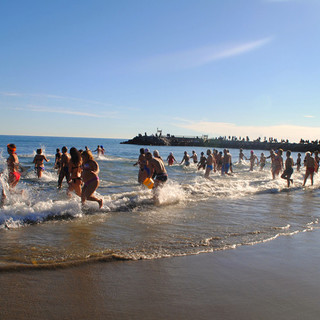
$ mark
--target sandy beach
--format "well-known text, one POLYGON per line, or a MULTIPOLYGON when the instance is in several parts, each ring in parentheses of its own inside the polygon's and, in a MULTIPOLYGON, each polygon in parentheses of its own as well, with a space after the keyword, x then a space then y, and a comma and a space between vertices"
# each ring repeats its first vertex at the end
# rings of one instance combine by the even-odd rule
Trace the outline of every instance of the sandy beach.
POLYGON ((119 262, 90 264, 68 269, 13 272, 4 272, 0 274, 1 287, 0 306, 0 319, 177 319, 319 319, 320 275, 319 261, 320 231, 313 231, 279 238, 273 241, 252 246, 244 246, 236 249, 192 256, 145 261, 119 262))

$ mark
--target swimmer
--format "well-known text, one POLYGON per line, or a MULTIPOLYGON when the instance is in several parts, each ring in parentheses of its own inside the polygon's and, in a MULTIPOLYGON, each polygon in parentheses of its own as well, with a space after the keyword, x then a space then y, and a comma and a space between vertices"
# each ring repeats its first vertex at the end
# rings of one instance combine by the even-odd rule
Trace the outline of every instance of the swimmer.
POLYGON ((100 146, 101 145, 98 145, 96 150, 92 151, 94 152, 98 152, 97 153, 98 158, 101 154, 102 155, 103 152, 100 146))
MULTIPOLYGON (((7 160, 7 166, 9 174, 8 178, 9 192, 13 192, 21 177, 21 175, 19 171, 20 166, 18 157, 16 153, 16 148, 15 144, 8 144, 7 147, 7 151, 9 155, 8 159, 7 160)), ((3 206, 6 199, 7 198, 5 193, 3 189, 2 191, 2 197, 0 203, 0 207, 2 207, 3 206)))
POLYGON ((153 186, 154 194, 154 202, 159 205, 159 200, 158 195, 156 192, 159 187, 163 186, 163 184, 167 181, 168 177, 168 175, 166 171, 165 166, 162 160, 158 158, 154 158, 150 152, 146 152, 146 158, 148 162, 148 167, 150 170, 149 178, 155 177, 154 178, 154 188, 153 186))
POLYGON ((305 186, 307 179, 310 175, 311 185, 313 185, 313 178, 315 170, 315 159, 311 156, 311 152, 307 151, 306 154, 305 161, 306 171, 304 179, 303 186, 305 186))
POLYGON ((203 169, 207 168, 206 167, 206 162, 207 160, 205 156, 204 157, 204 152, 201 152, 200 160, 198 166, 198 170, 203 169))
POLYGON ((140 154, 138 158, 138 160, 134 165, 134 166, 139 165, 138 179, 138 183, 143 185, 143 181, 148 177, 149 173, 149 169, 147 166, 147 161, 145 157, 145 150, 144 148, 140 148, 140 154))
POLYGON ((63 147, 62 148, 62 154, 60 164, 60 169, 58 181, 58 188, 60 189, 62 186, 62 182, 65 177, 67 182, 70 180, 69 165, 70 156, 67 151, 68 151, 67 147, 65 146, 63 147))
POLYGON ((156 158, 158 158, 162 160, 163 161, 162 157, 160 155, 158 150, 154 150, 153 152, 153 156, 156 158))
POLYGON ((171 151, 167 158, 167 161, 169 166, 173 165, 174 162, 177 162, 172 152, 171 151))
POLYGON ((287 181, 287 186, 290 187, 290 182, 293 183, 293 179, 292 181, 291 176, 293 174, 293 170, 294 162, 292 157, 291 156, 291 151, 287 151, 286 154, 285 169, 282 175, 281 176, 282 179, 286 179, 287 181))
POLYGON ((33 161, 33 162, 35 165, 35 170, 37 174, 37 177, 40 178, 42 177, 42 174, 44 170, 44 161, 49 162, 49 161, 46 157, 46 156, 42 154, 42 149, 37 149, 37 153, 34 158, 33 161))
POLYGON ((239 163, 243 163, 241 162, 243 161, 245 157, 243 151, 242 147, 241 149, 240 147, 239 158, 239 163))
POLYGON ((190 157, 187 152, 186 150, 184 153, 184 156, 181 162, 180 163, 181 165, 184 161, 185 163, 185 165, 188 166, 190 165, 190 157))
POLYGON ((82 192, 81 188, 82 182, 81 175, 82 171, 81 167, 82 163, 82 159, 81 154, 76 148, 72 147, 70 150, 70 155, 71 157, 68 166, 68 170, 70 174, 69 186, 67 192, 68 196, 71 196, 71 192, 74 191, 80 198, 81 196, 81 192, 82 192))
POLYGON ((213 165, 214 159, 212 155, 212 153, 210 149, 207 150, 206 166, 205 175, 204 173, 204 178, 212 180, 210 179, 212 178, 209 178, 210 173, 213 169, 213 165))
POLYGON ((232 159, 231 155, 226 148, 225 150, 224 148, 224 156, 222 158, 222 162, 221 173, 222 175, 227 174, 228 174, 230 167, 232 159))
POLYGON ((297 167, 297 171, 299 171, 301 167, 301 153, 298 153, 296 165, 297 167))
POLYGON ((94 201, 98 202, 100 209, 103 205, 103 200, 93 196, 93 194, 99 186, 99 179, 98 175, 99 171, 99 165, 94 159, 91 151, 84 151, 81 156, 82 156, 82 163, 83 161, 82 170, 82 179, 84 184, 82 189, 81 196, 81 201, 83 206, 86 200, 90 201, 94 201))
POLYGON ((198 157, 195 151, 193 149, 192 154, 193 155, 189 158, 193 159, 193 163, 196 163, 194 164, 198 163, 198 157))
POLYGON ((250 171, 253 171, 253 168, 256 160, 257 164, 258 166, 258 157, 255 155, 253 149, 250 154, 250 159, 249 157, 250 165, 250 171))
POLYGON ((54 168, 58 170, 58 175, 60 171, 60 167, 61 159, 62 155, 59 148, 57 148, 56 151, 55 157, 55 161, 54 168))
POLYGON ((262 171, 266 164, 266 158, 264 154, 265 153, 261 153, 260 160, 260 171, 262 171))

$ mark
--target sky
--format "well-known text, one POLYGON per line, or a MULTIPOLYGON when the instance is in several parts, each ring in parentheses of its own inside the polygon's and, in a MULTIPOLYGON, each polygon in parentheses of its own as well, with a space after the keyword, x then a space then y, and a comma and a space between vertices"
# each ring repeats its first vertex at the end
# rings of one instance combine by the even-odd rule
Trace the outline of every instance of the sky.
POLYGON ((210 137, 229 136, 256 138, 271 137, 300 142, 300 138, 312 140, 320 139, 320 35, 320 0, 89 0, 48 1, 38 0, 4 0, 0 5, 0 135, 24 135, 113 138, 129 139, 140 133, 153 134, 159 129, 165 134, 192 136, 206 135, 210 137))

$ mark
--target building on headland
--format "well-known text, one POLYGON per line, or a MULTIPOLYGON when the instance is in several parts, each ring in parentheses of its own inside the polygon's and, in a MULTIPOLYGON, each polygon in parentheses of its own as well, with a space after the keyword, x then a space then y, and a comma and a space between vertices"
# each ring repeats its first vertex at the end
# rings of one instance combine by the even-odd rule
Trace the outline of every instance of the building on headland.
POLYGON ((258 139, 252 140, 248 137, 222 136, 213 138, 209 138, 208 135, 196 136, 177 136, 169 134, 162 136, 162 130, 157 129, 157 133, 149 135, 146 132, 144 135, 140 134, 132 139, 120 143, 129 144, 155 146, 194 146, 216 148, 226 148, 264 150, 278 149, 281 148, 284 150, 290 150, 294 152, 302 152, 320 150, 319 140, 311 141, 301 139, 299 143, 290 143, 288 139, 281 139, 279 142, 277 139, 264 137, 263 139, 259 137, 258 139))

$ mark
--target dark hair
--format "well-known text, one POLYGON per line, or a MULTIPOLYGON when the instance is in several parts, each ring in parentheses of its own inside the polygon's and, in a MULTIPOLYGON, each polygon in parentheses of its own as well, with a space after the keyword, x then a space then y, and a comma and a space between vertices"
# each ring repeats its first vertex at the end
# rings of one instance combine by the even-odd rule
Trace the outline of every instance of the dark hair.
POLYGON ((75 164, 76 165, 80 165, 81 161, 81 153, 74 147, 73 146, 70 150, 71 160, 71 162, 75 164))
POLYGON ((144 154, 145 152, 144 148, 140 148, 140 154, 144 154))
POLYGON ((62 152, 67 152, 68 148, 65 146, 62 147, 62 152))
POLYGON ((41 155, 40 154, 42 153, 42 149, 37 149, 36 153, 37 151, 37 154, 41 155))
POLYGON ((60 149, 58 148, 57 147, 56 152, 60 152, 60 149))

